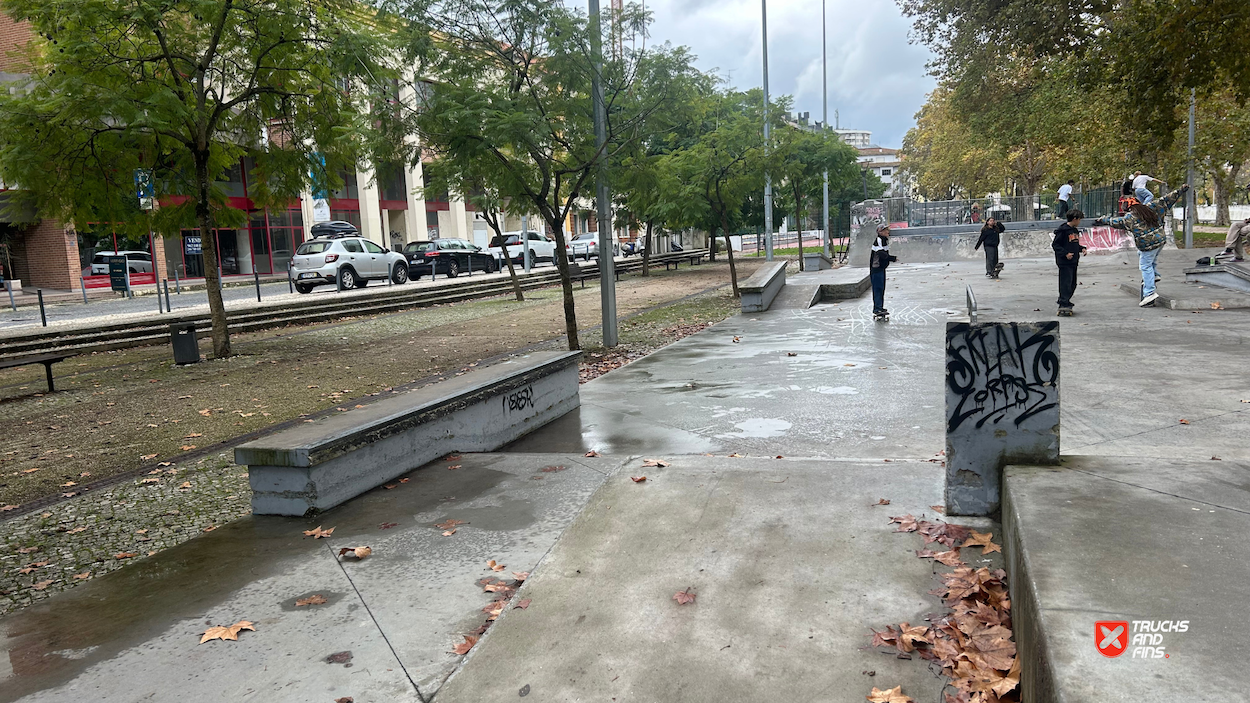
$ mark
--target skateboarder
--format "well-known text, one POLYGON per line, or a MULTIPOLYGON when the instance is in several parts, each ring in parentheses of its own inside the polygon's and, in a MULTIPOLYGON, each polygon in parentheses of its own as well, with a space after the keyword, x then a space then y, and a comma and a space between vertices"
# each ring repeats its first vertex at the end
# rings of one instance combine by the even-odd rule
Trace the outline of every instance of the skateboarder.
POLYGON ((986 269, 986 276, 990 278, 996 278, 1003 265, 999 264, 998 249, 1000 242, 1000 235, 1005 229, 1004 225, 993 217, 989 217, 981 230, 979 238, 974 247, 974 251, 985 245, 986 269))
POLYGON ((886 277, 885 272, 890 263, 898 261, 896 257, 889 254, 889 239, 890 229, 888 224, 882 223, 877 228, 877 235, 873 243, 870 254, 870 278, 873 294, 873 314, 875 319, 883 319, 888 318, 889 311, 884 307, 884 297, 886 277))
POLYGON ((1234 221, 1230 228, 1225 243, 1226 249, 1216 258, 1238 262, 1243 262, 1245 253, 1245 242, 1250 236, 1250 217, 1242 221, 1234 221))
POLYGON ((1058 285, 1058 315, 1071 317, 1073 304, 1071 299, 1077 287, 1077 273, 1080 257, 1087 249, 1079 242, 1079 224, 1084 215, 1078 208, 1067 212, 1067 221, 1056 230, 1052 244, 1059 272, 1058 285))
POLYGON ((1139 264, 1142 275, 1142 296, 1139 306, 1144 307, 1153 306, 1158 297, 1156 290, 1156 271, 1159 254, 1166 242, 1163 215, 1190 189, 1187 184, 1162 197, 1152 200, 1149 204, 1139 203, 1132 204, 1123 216, 1112 217, 1104 216, 1095 220, 1094 225, 1106 225, 1131 232, 1139 252, 1139 264))

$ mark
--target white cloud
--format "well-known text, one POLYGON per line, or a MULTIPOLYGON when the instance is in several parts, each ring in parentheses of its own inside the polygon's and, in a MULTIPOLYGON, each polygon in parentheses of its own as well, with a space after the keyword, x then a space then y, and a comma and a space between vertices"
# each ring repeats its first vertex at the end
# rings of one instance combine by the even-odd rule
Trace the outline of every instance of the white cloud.
MULTIPOLYGON (((898 147, 934 82, 924 68, 931 55, 926 48, 907 43, 909 23, 892 0, 826 0, 828 29, 828 81, 830 122, 837 109, 842 127, 872 130, 874 141, 884 146, 898 147)), ((714 70, 740 89, 761 85, 761 4, 753 0, 647 0, 646 7, 656 16, 650 41, 688 45, 699 58, 697 64, 703 70, 714 70)), ((821 6, 817 0, 768 0, 770 91, 773 95, 793 94, 797 111, 809 111, 815 120, 821 119, 821 6)))

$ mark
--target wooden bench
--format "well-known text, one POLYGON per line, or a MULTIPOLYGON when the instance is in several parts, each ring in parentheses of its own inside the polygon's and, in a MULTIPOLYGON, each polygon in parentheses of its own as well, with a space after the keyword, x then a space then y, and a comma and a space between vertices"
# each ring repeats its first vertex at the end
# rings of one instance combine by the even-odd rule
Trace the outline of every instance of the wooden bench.
POLYGON ((491 452, 578 407, 578 364, 581 352, 537 352, 441 381, 421 389, 384 398, 365 407, 300 424, 235 448, 235 462, 249 467, 253 513, 296 516, 324 511, 451 452, 491 452))
POLYGON ((78 355, 74 353, 49 353, 38 355, 0 360, 0 369, 12 368, 34 364, 41 364, 45 365, 48 393, 55 392, 52 369, 53 364, 78 355))

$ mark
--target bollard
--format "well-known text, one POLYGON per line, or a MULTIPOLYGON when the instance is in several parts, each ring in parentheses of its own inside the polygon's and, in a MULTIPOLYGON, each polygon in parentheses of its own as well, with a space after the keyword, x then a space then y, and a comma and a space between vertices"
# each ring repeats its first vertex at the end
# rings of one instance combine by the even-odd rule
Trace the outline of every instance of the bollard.
POLYGON ((4 284, 7 291, 10 302, 11 307, 13 311, 17 310, 14 300, 11 282, 5 279, 4 284))
POLYGON ((42 289, 37 289, 38 303, 39 304, 42 326, 47 327, 47 321, 42 289))
POLYGON ((288 267, 287 269, 288 273, 288 277, 289 293, 294 294, 295 292, 293 284, 293 276, 291 264, 288 261, 288 267))
POLYGON ((158 278, 155 298, 156 298, 158 305, 158 313, 164 314, 165 310, 163 308, 160 292, 159 280, 158 278))
POLYGON ((258 270, 254 268, 254 277, 257 299, 258 302, 262 302, 261 297, 261 293, 258 270))
POLYGON ((80 275, 80 279, 81 289, 84 304, 88 304, 87 289, 85 282, 85 278, 80 275))
POLYGON ((175 289, 176 293, 179 294, 181 293, 180 284, 180 278, 178 274, 178 268, 176 265, 174 268, 176 288, 175 289))
POLYGON ((392 287, 393 285, 394 264, 388 264, 388 278, 387 276, 388 287, 392 287))
POLYGON ((468 264, 467 268, 468 272, 467 274, 469 278, 472 276, 473 268, 473 261, 471 253, 467 258, 468 264))
POLYGON ((341 293, 342 289, 341 276, 339 271, 336 271, 336 293, 341 293))
MULTIPOLYGON (((172 307, 170 301, 170 296, 168 284, 168 280, 164 279, 164 284, 165 304, 168 311, 172 313, 172 307)), ((158 295, 159 297, 159 290, 158 295)))

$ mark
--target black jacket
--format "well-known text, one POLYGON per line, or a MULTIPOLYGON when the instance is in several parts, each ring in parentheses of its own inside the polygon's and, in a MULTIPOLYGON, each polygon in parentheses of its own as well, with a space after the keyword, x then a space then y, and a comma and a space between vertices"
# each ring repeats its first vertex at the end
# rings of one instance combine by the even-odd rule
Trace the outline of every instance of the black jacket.
POLYGON ((897 257, 890 255, 888 247, 888 240, 884 241, 878 235, 874 240, 870 254, 870 269, 878 269, 883 271, 888 268, 890 263, 897 261, 897 257))
POLYGON ((988 247, 997 247, 1000 243, 1000 235, 1006 229, 1001 222, 997 222, 992 226, 986 223, 981 230, 980 235, 973 250, 979 249, 983 244, 988 247))
POLYGON ((1080 257, 1086 248, 1079 243, 1079 229, 1065 223, 1055 231, 1055 237, 1052 243, 1052 248, 1055 253, 1056 262, 1059 267, 1078 267, 1080 257), (1069 240, 1069 236, 1074 233, 1078 234, 1078 241, 1074 242, 1069 240), (1072 258, 1068 259, 1066 254, 1072 254, 1072 258))

